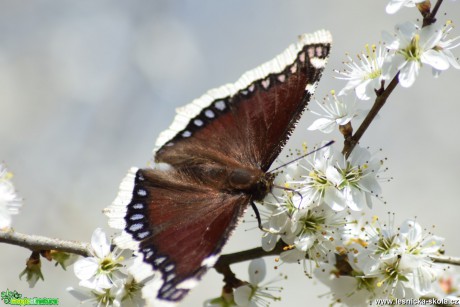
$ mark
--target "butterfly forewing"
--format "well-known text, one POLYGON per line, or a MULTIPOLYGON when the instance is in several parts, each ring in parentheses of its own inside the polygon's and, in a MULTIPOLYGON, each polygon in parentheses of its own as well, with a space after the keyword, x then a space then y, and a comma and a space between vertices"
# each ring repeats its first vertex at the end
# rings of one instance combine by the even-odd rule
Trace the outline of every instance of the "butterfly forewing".
MULTIPOLYGON (((175 165, 183 160, 170 157, 179 153, 192 157, 196 157, 196 147, 203 148, 207 151, 215 150, 227 153, 228 157, 240 163, 249 163, 256 167, 266 171, 278 155, 307 104, 314 90, 314 85, 320 76, 331 45, 319 44, 305 45, 298 51, 294 60, 278 73, 271 73, 264 77, 253 82, 233 95, 213 100, 196 115, 190 118, 187 125, 157 151, 155 158, 157 162, 166 162, 175 165)), ((184 108, 184 113, 178 116, 176 120, 184 120, 187 108, 184 108)))
POLYGON ((156 165, 152 168, 140 170, 132 169, 121 185, 119 195, 107 212, 110 226, 123 230, 115 242, 122 248, 131 248, 139 252, 142 258, 131 270, 136 278, 147 283, 142 292, 148 304, 154 306, 171 306, 172 302, 180 301, 206 270, 213 265, 224 244, 250 201, 261 199, 268 193, 273 178, 265 173, 279 154, 315 89, 330 50, 331 37, 328 31, 319 31, 313 34, 302 35, 298 43, 291 46, 276 58, 246 73, 235 83, 212 90, 181 109, 168 130, 159 135, 154 152, 156 165))

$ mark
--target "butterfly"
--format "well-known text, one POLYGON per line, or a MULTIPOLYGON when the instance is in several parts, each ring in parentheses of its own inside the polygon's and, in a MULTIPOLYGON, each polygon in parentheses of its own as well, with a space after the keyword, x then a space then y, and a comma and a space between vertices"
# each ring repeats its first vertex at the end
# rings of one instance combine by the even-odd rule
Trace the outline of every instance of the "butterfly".
POLYGON ((106 212, 111 227, 122 230, 114 242, 120 247, 135 250, 138 254, 131 271, 137 281, 143 281, 143 296, 150 306, 173 306, 183 298, 209 268, 213 266, 226 242, 249 204, 263 200, 273 187, 274 176, 268 170, 283 148, 314 91, 324 69, 331 46, 331 33, 321 30, 311 34, 301 34, 298 42, 289 46, 285 51, 272 60, 246 73, 235 83, 211 90, 191 103, 177 110, 177 114, 169 129, 161 133, 155 144, 153 167, 141 169, 132 168, 122 182, 118 196, 106 212))

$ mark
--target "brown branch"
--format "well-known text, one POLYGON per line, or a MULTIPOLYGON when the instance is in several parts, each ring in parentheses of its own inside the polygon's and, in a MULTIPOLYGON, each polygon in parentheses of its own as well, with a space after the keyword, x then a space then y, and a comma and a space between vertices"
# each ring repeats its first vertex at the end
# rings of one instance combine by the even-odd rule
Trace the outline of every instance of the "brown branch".
POLYGON ((389 96, 393 91, 399 82, 398 80, 399 72, 398 72, 385 90, 381 91, 376 91, 377 97, 373 106, 367 115, 354 135, 350 137, 345 139, 344 143, 344 147, 342 153, 347 157, 348 157, 363 135, 387 100, 389 96))
POLYGON ((90 256, 93 252, 91 247, 89 243, 56 239, 41 236, 24 234, 16 232, 10 229, 6 231, 0 231, 0 243, 5 243, 20 246, 28 249, 32 251, 40 252, 50 250, 55 250, 74 254, 79 255, 86 257, 90 256))
POLYGON ((221 255, 218 259, 214 266, 216 271, 224 276, 224 290, 230 293, 232 288, 236 288, 242 284, 241 280, 237 279, 235 275, 230 268, 230 265, 237 263, 269 256, 279 255, 285 249, 286 245, 282 240, 279 240, 275 246, 273 250, 267 252, 260 247, 255 248, 243 251, 230 254, 221 255))
POLYGON ((275 246, 273 250, 267 252, 260 247, 255 248, 243 251, 230 254, 221 255, 217 261, 214 266, 216 270, 218 270, 223 267, 232 264, 246 261, 256 259, 261 257, 268 256, 279 255, 283 251, 286 244, 280 240, 279 240, 275 246))
POLYGON ((433 9, 430 13, 425 16, 424 15, 422 27, 428 26, 436 22, 436 18, 435 17, 443 1, 444 0, 438 0, 433 9))

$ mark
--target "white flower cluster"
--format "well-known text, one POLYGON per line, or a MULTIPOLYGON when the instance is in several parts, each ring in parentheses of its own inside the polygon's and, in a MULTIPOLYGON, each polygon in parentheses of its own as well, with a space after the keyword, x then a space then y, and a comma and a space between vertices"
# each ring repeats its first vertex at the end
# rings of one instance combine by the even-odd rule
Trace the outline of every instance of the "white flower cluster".
MULTIPOLYGON (((270 210, 268 221, 263 226, 270 231, 263 234, 262 247, 268 251, 273 249, 279 237, 285 242, 301 252, 296 259, 288 258, 294 261, 305 258, 305 252, 311 259, 318 258, 317 255, 325 256, 330 248, 329 244, 338 227, 342 227, 346 222, 346 208, 356 211, 361 211, 365 205, 372 208, 372 198, 380 196, 381 189, 378 179, 381 169, 382 161, 375 158, 368 150, 358 146, 347 159, 340 152, 336 152, 330 147, 317 151, 294 164, 289 165, 276 179, 275 186, 283 186, 287 189, 278 189, 264 200, 264 206, 270 210)), ((295 251, 291 250, 285 254, 293 255, 295 251)))
MULTIPOLYGON (((313 112, 321 117, 309 127, 309 130, 319 130, 324 133, 331 133, 337 126, 341 127, 349 123, 352 119, 359 118, 366 114, 370 107, 362 102, 378 97, 376 91, 383 90, 385 83, 390 81, 396 76, 401 86, 406 88, 412 86, 424 64, 432 67, 432 72, 435 77, 452 66, 460 70, 460 65, 451 50, 460 45, 460 36, 451 39, 447 37, 453 28, 452 21, 448 21, 443 25, 432 24, 421 28, 413 22, 406 22, 396 26, 394 35, 385 31, 382 33, 383 39, 383 45, 366 46, 366 51, 360 54, 357 61, 348 56, 348 61, 344 62, 346 69, 336 72, 340 75, 336 78, 347 81, 346 85, 339 93, 337 98, 333 93, 331 100, 328 96, 322 103, 317 102, 324 114, 313 112), (355 98, 350 99, 345 96, 354 90, 355 98)), ((412 6, 421 1, 405 0, 392 0, 386 10, 393 13, 402 6, 412 6)))
POLYGON ((314 273, 317 278, 331 289, 331 295, 335 301, 348 306, 367 306, 376 302, 380 299, 396 300, 419 299, 431 297, 445 298, 437 285, 437 281, 442 278, 446 268, 433 262, 430 257, 439 255, 442 245, 443 239, 431 234, 424 234, 420 225, 415 220, 406 220, 396 231, 392 222, 382 227, 378 226, 378 220, 371 223, 356 222, 347 224, 340 238, 337 242, 336 250, 340 252, 316 269, 314 273))
MULTIPOLYGON (((267 206, 272 207, 272 213, 264 226, 270 230, 263 235, 262 247, 268 251, 273 249, 279 238, 287 245, 280 257, 284 263, 303 263, 306 274, 311 276, 312 268, 306 268, 307 258, 314 267, 314 276, 330 288, 334 302, 350 306, 368 306, 375 299, 419 299, 425 297, 444 297, 440 291, 436 291, 436 280, 441 280, 446 268, 433 262, 430 257, 440 255, 443 239, 431 234, 424 234, 420 225, 413 220, 408 220, 395 230, 392 221, 382 227, 376 218, 370 223, 353 220, 347 211, 342 209, 351 202, 366 203, 372 194, 367 190, 355 188, 357 193, 343 192, 348 189, 339 190, 340 185, 327 183, 333 171, 327 171, 324 167, 320 177, 321 187, 327 187, 310 199, 318 199, 316 206, 314 202, 306 202, 307 194, 298 194, 289 190, 282 196, 273 196, 267 200, 267 206), (328 197, 327 192, 333 195, 328 197), (329 204, 334 204, 332 208, 329 204)), ((292 180, 292 172, 283 176, 291 179, 287 182, 303 182, 292 180)), ((374 177, 371 181, 378 190, 378 186, 374 177)), ((330 157, 330 154, 322 154, 321 157, 330 157)), ((350 184, 348 190, 352 189, 350 184)))
MULTIPOLYGON (((91 239, 91 245, 94 252, 93 257, 89 257, 78 260, 74 265, 74 273, 80 280, 79 285, 82 289, 67 288, 67 291, 71 294, 83 304, 88 303, 94 306, 143 306, 146 304, 141 297, 141 289, 142 285, 138 284, 128 272, 126 268, 129 264, 129 258, 127 261, 123 255, 124 251, 116 249, 112 250, 112 246, 107 239, 106 234, 98 227, 94 232, 91 239)), ((131 256, 129 251, 127 257, 131 256)))
POLYGON ((12 215, 19 213, 19 209, 22 205, 22 200, 17 194, 14 186, 11 180, 12 176, 12 173, 8 171, 4 163, 0 163, 0 230, 10 228, 12 221, 12 215))
POLYGON ((392 35, 387 32, 383 32, 383 37, 385 41, 386 47, 390 52, 382 68, 383 72, 384 78, 389 79, 392 71, 399 70, 398 79, 402 87, 410 87, 415 81, 423 64, 428 65, 432 67, 433 74, 436 78, 442 71, 446 70, 451 66, 460 70, 460 66, 450 50, 460 45, 460 36, 453 39, 447 39, 448 33, 453 29, 449 20, 444 26, 440 27, 432 25, 421 28, 411 22, 407 22, 396 26, 396 35, 392 35))
MULTIPOLYGON (((267 231, 262 235, 262 248, 270 252, 281 243, 286 244, 279 259, 286 263, 303 263, 305 273, 309 276, 313 274, 330 288, 334 302, 352 306, 368 306, 378 299, 409 299, 454 297, 454 285, 447 291, 441 292, 447 285, 437 286, 445 277, 446 268, 433 262, 431 256, 439 255, 443 239, 430 234, 424 234, 420 225, 413 220, 406 220, 396 231, 391 223, 378 227, 378 219, 371 223, 358 222, 350 215, 372 207, 373 199, 381 199, 381 174, 387 170, 382 168, 383 161, 366 149, 356 145, 348 156, 329 147, 313 153, 287 166, 277 176, 273 193, 264 199, 263 204, 268 211, 268 217, 262 224, 267 231)), ((396 35, 383 32, 383 43, 367 47, 355 62, 349 55, 343 71, 336 71, 346 84, 336 97, 334 90, 319 104, 321 111, 316 113, 319 117, 308 129, 330 133, 338 128, 346 138, 352 135, 352 122, 367 115, 371 107, 365 104, 370 100, 376 100, 385 90, 389 83, 397 82, 403 87, 411 87, 424 64, 430 66, 435 77, 451 66, 460 70, 460 66, 451 51, 460 44, 460 37, 448 39, 453 24, 449 21, 441 27, 433 24, 420 27, 410 21, 396 26, 396 35), (345 97, 354 92, 352 100, 345 97)), ((394 13, 402 7, 417 7, 422 13, 426 13, 427 5, 426 1, 391 0, 387 7, 387 13, 394 13)))

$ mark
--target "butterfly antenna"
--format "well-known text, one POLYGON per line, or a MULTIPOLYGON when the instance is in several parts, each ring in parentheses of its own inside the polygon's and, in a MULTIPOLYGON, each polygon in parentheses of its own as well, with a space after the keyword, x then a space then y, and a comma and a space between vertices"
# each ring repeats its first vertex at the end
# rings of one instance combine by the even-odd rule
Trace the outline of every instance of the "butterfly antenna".
POLYGON ((284 167, 301 159, 307 156, 325 148, 331 145, 336 141, 332 140, 330 141, 324 145, 309 152, 293 160, 281 165, 270 171, 267 173, 272 173, 279 169, 284 167))

